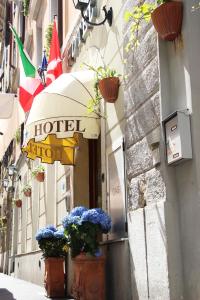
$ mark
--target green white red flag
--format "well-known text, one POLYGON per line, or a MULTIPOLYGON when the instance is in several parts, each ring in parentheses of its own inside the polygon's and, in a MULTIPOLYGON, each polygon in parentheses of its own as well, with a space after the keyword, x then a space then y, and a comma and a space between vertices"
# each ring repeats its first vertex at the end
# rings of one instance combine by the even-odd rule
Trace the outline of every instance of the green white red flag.
POLYGON ((54 18, 54 23, 53 27, 52 36, 50 47, 50 54, 47 69, 46 80, 46 84, 47 86, 64 72, 62 70, 62 65, 60 48, 57 29, 56 22, 56 21, 54 18))
POLYGON ((19 96, 19 100, 22 107, 25 112, 29 111, 32 105, 33 100, 36 95, 41 92, 44 87, 43 86, 39 78, 36 77, 37 72, 36 69, 31 62, 30 59, 25 51, 22 43, 14 28, 11 25, 10 28, 15 38, 15 40, 19 50, 21 62, 20 67, 20 79, 19 96))

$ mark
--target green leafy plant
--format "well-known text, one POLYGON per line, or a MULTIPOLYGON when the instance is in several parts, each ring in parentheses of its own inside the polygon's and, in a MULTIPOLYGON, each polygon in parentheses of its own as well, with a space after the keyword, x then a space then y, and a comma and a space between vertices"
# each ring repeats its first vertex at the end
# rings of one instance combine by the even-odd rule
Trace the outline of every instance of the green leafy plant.
POLYGON ((52 225, 47 225, 46 227, 38 230, 35 237, 38 243, 40 249, 42 250, 43 254, 43 258, 54 257, 62 257, 66 256, 68 251, 67 240, 62 229, 58 230, 52 225))
POLYGON ((127 10, 124 15, 124 20, 127 22, 131 21, 130 32, 130 37, 128 42, 126 45, 125 49, 127 52, 131 49, 137 48, 139 44, 139 31, 141 28, 142 21, 143 22, 149 23, 151 19, 151 14, 155 9, 158 6, 162 4, 171 1, 169 0, 157 0, 156 3, 149 3, 145 1, 147 0, 138 0, 137 4, 133 6, 131 10, 127 10))
POLYGON ((23 187, 22 192, 24 192, 28 191, 32 189, 31 185, 27 184, 23 187))
POLYGON ((68 216, 65 217, 62 222, 71 252, 72 257, 74 257, 82 253, 83 253, 95 256, 99 256, 99 245, 98 236, 102 233, 108 233, 111 228, 111 218, 103 210, 99 208, 93 209, 88 209, 85 207, 79 206, 81 207, 75 207, 68 216))
POLYGON ((51 41, 52 37, 53 27, 53 23, 52 23, 48 25, 46 30, 45 33, 45 46, 47 58, 49 58, 50 48, 51 41))
POLYGON ((39 173, 44 173, 45 171, 45 170, 44 166, 40 165, 38 165, 38 166, 34 168, 32 172, 32 176, 34 177, 39 173))
POLYGON ((30 0, 23 0, 23 12, 24 16, 28 16, 29 10, 29 8, 30 0))
POLYGON ((15 136, 16 144, 20 144, 21 138, 21 130, 22 129, 18 128, 15 134, 15 136))
POLYGON ((2 230, 6 229, 7 219, 7 217, 5 216, 1 217, 0 218, 0 229, 2 230))
POLYGON ((113 77, 117 77, 121 76, 117 73, 117 71, 106 66, 100 66, 96 68, 92 66, 85 63, 83 65, 88 69, 92 71, 94 71, 95 75, 94 89, 95 93, 95 97, 90 99, 88 102, 87 108, 89 113, 94 112, 98 112, 96 113, 100 114, 99 107, 100 101, 102 98, 99 88, 99 81, 105 78, 113 77))

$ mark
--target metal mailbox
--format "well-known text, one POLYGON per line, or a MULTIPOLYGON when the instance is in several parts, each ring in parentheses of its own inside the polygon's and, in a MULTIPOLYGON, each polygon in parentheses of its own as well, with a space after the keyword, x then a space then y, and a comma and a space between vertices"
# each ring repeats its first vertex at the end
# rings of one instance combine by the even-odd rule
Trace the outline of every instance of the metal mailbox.
POLYGON ((183 111, 177 111, 171 115, 166 119, 163 121, 165 133, 166 151, 167 160, 168 164, 178 163, 179 162, 188 159, 192 159, 191 133, 190 128, 190 116, 187 112, 183 111))

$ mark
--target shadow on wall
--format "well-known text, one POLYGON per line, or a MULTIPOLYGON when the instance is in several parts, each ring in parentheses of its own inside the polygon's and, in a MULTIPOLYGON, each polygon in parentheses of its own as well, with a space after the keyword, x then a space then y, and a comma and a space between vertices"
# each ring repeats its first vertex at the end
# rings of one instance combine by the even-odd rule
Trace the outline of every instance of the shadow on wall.
POLYGON ((14 298, 12 293, 6 289, 0 289, 0 299, 5 300, 16 300, 18 299, 14 298))
POLYGON ((130 259, 131 275, 131 282, 132 296, 134 300, 139 300, 139 298, 137 286, 135 275, 135 268, 133 259, 131 251, 130 252, 130 259))

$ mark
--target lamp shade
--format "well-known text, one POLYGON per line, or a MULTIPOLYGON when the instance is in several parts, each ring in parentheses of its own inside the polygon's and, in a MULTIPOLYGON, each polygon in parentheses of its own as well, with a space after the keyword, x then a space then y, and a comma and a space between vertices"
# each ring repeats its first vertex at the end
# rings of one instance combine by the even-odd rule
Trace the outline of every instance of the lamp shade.
POLYGON ((87 7, 90 1, 91 0, 73 0, 74 5, 76 9, 83 10, 85 10, 87 7))

